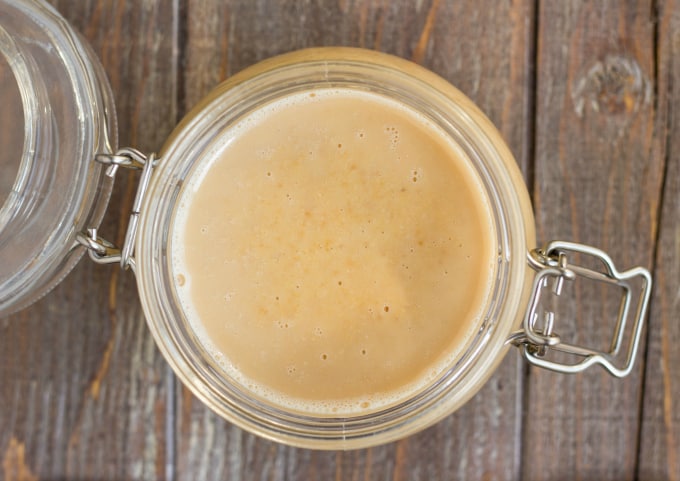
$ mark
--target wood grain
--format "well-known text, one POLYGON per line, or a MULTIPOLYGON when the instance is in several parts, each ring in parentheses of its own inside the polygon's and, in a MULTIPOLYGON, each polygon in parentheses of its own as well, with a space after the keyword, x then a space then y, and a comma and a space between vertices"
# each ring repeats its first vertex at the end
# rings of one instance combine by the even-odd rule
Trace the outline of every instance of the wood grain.
MULTIPOLYGON (((133 276, 110 266, 106 267, 83 261, 55 291, 30 308, 0 322, 0 380, 0 458, 5 461, 4 479, 155 479, 164 478, 167 459, 166 439, 167 395, 175 392, 168 384, 168 369, 154 345, 141 314, 133 276)), ((171 2, 123 2, 95 0, 79 2, 59 2, 56 6, 88 40, 101 60, 110 79, 117 103, 121 143, 147 150, 157 149, 177 120, 177 57, 176 53, 177 7, 171 2)), ((126 222, 122 213, 131 211, 132 185, 123 175, 111 202, 103 230, 108 237, 121 241, 126 222)))
MULTIPOLYGON (((531 2, 502 3, 488 2, 336 2, 330 1, 302 4, 256 1, 196 1, 188 1, 186 69, 184 75, 186 108, 194 103, 221 80, 261 59, 280 53, 311 46, 340 45, 373 48, 415 60, 442 75, 474 99, 501 129, 522 166, 528 164, 530 81, 530 59, 533 19, 531 2)), ((204 479, 366 479, 425 480, 471 478, 516 479, 519 473, 520 401, 522 371, 516 353, 511 354, 496 375, 477 397, 460 411, 436 426, 408 439, 385 446, 352 452, 314 452, 286 447, 265 441, 243 432, 218 418, 184 391, 178 403, 178 474, 181 478, 197 472, 204 479)))
MULTIPOLYGON (((656 236, 660 186, 664 163, 658 147, 664 143, 663 130, 658 128, 653 93, 655 85, 655 46, 653 8, 649 2, 565 2, 540 2, 537 54, 536 147, 534 191, 538 236, 543 241, 556 238, 598 246, 608 252, 622 270, 636 265, 651 266, 656 236)), ((643 360, 639 357, 633 373, 624 380, 612 379, 600 368, 569 377, 534 368, 529 371, 523 455, 523 479, 633 480, 637 453, 643 360)), ((561 300, 556 329, 566 339, 603 349, 612 332, 621 293, 577 280, 561 300)))
MULTIPOLYGON (((578 376, 558 375, 528 367, 512 352, 489 383, 467 405, 431 429, 394 444, 350 452, 323 452, 290 448, 254 437, 215 416, 178 383, 154 345, 141 313, 133 275, 84 260, 56 290, 30 308, 0 320, 0 480, 249 479, 423 480, 482 479, 680 480, 680 354, 676 347, 680 342, 680 160, 680 100, 674 89, 680 82, 680 16, 678 0, 558 2, 528 0, 457 2, 441 0, 321 0, 314 2, 282 2, 275 0, 139 0, 52 0, 56 6, 93 46, 111 81, 119 113, 120 144, 156 151, 182 114, 223 79, 263 58, 308 46, 343 45, 377 49, 419 62, 446 78, 472 98, 501 130, 529 181, 534 196, 539 241, 558 238, 593 244, 608 251, 621 270, 634 265, 656 266, 648 338, 630 378, 615 381, 597 368, 578 376)), ((557 329, 566 338, 600 345, 608 338, 619 293, 577 282, 560 298, 557 329)), ((134 176, 121 175, 104 223, 103 235, 121 242, 134 191, 134 176)))
POLYGON ((680 100, 675 91, 680 82, 680 36, 679 5, 676 1, 660 2, 658 9, 658 100, 659 119, 665 129, 669 141, 663 145, 665 158, 667 162, 663 192, 663 203, 659 225, 660 231, 656 250, 655 285, 649 324, 649 335, 639 456, 638 479, 642 481, 663 479, 671 481, 680 480, 680 372, 677 368, 680 364, 680 325, 678 316, 680 312, 680 154, 680 100))

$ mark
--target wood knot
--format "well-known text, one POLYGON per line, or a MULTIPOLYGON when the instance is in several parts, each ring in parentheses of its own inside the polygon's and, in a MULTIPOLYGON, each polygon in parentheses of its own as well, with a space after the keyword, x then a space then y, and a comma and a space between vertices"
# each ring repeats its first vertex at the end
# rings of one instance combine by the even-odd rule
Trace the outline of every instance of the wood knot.
POLYGON ((582 75, 578 77, 574 82, 571 95, 575 112, 581 118, 586 108, 590 108, 594 112, 612 116, 632 114, 649 101, 651 93, 651 85, 648 78, 644 74, 639 64, 632 58, 619 55, 610 55, 594 64, 582 75))

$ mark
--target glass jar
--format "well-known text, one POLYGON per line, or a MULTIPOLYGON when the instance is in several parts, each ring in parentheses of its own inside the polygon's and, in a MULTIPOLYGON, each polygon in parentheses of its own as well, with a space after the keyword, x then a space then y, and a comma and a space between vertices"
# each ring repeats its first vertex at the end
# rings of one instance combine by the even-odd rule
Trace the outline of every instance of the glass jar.
POLYGON ((91 162, 94 152, 110 152, 116 147, 117 135, 114 105, 109 86, 102 68, 90 49, 50 6, 39 3, 0 0, 0 91, 2 110, 0 137, 3 148, 0 154, 0 315, 6 315, 35 301, 57 284, 73 267, 85 250, 76 241, 76 235, 88 227, 97 226, 104 212, 113 180, 104 174, 102 166, 91 162))
MULTIPOLYGON (((112 153, 107 142, 98 144, 83 134, 78 167, 85 172, 101 173, 95 165, 107 165, 105 177, 112 177, 120 167, 141 170, 141 174, 124 244, 119 248, 97 236, 96 223, 100 215, 90 216, 90 224, 75 224, 68 237, 70 250, 78 244, 87 248, 92 259, 100 263, 117 263, 134 271, 146 320, 161 352, 183 383, 210 408, 240 427, 270 439, 297 446, 320 449, 351 449, 371 446, 402 438, 433 424, 461 406, 475 394, 494 371, 511 345, 516 345, 530 363, 562 372, 577 372, 598 363, 618 377, 629 373, 636 353, 651 286, 649 272, 638 267, 620 274, 605 253, 593 248, 567 242, 551 242, 541 249, 535 249, 534 217, 525 185, 514 159, 494 126, 468 98, 440 77, 415 64, 385 54, 350 48, 322 48, 299 51, 262 62, 223 82, 184 118, 158 154, 147 155, 128 147, 112 153), (373 411, 336 416, 305 414, 255 395, 225 371, 203 345, 179 302, 171 260, 171 240, 179 196, 200 160, 213 151, 226 131, 240 120, 264 106, 299 93, 331 88, 367 92, 388 98, 424 116, 456 145, 480 180, 490 206, 498 250, 493 275, 494 280, 480 320, 460 355, 435 379, 405 399, 373 411), (601 352, 563 342, 554 331, 554 316, 540 301, 546 287, 559 295, 563 281, 578 276, 621 287, 624 295, 610 350, 601 352), (596 258, 599 268, 585 267, 571 262, 581 256, 596 258), (570 362, 550 358, 555 352, 570 354, 570 362), (630 342, 624 355, 620 354, 626 331, 630 342), (637 304, 631 313, 631 306, 637 293, 637 304)), ((107 138, 101 129, 111 114, 89 117, 98 141, 107 138)), ((92 108, 109 106, 108 95, 91 87, 100 103, 90 101, 92 108)), ((104 82, 91 58, 87 77, 95 84, 104 82)), ((26 221, 32 221, 33 213, 20 213, 26 221)), ((71 43, 78 40, 69 32, 71 43)), ((36 296, 24 295, 27 301, 36 296)))

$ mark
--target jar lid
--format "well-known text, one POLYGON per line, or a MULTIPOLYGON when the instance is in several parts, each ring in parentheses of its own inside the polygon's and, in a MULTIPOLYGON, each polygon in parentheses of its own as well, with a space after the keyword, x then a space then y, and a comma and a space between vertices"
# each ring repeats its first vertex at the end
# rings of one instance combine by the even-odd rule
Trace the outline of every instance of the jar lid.
POLYGON ((105 175, 103 167, 91 161, 96 152, 110 152, 117 142, 117 136, 112 96, 102 68, 87 46, 51 6, 38 2, 0 0, 0 146, 0 288, 0 317, 21 308, 42 296, 62 279, 75 264, 83 251, 75 241, 75 235, 87 226, 98 225, 111 190, 111 180, 105 175))

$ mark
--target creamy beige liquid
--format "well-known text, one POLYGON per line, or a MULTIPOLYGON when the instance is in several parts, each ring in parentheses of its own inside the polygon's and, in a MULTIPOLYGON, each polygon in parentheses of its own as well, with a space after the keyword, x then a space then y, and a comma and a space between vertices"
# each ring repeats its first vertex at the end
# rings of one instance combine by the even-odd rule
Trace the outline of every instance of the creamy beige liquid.
POLYGON ((417 391, 450 366, 479 325, 491 285, 497 245, 488 202, 477 177, 458 150, 438 128, 413 111, 377 95, 346 90, 321 90, 292 96, 264 108, 225 132, 223 144, 197 164, 181 193, 173 231, 171 254, 178 296, 196 332, 226 372, 253 393, 290 408, 322 415, 372 410, 396 402, 417 391))

